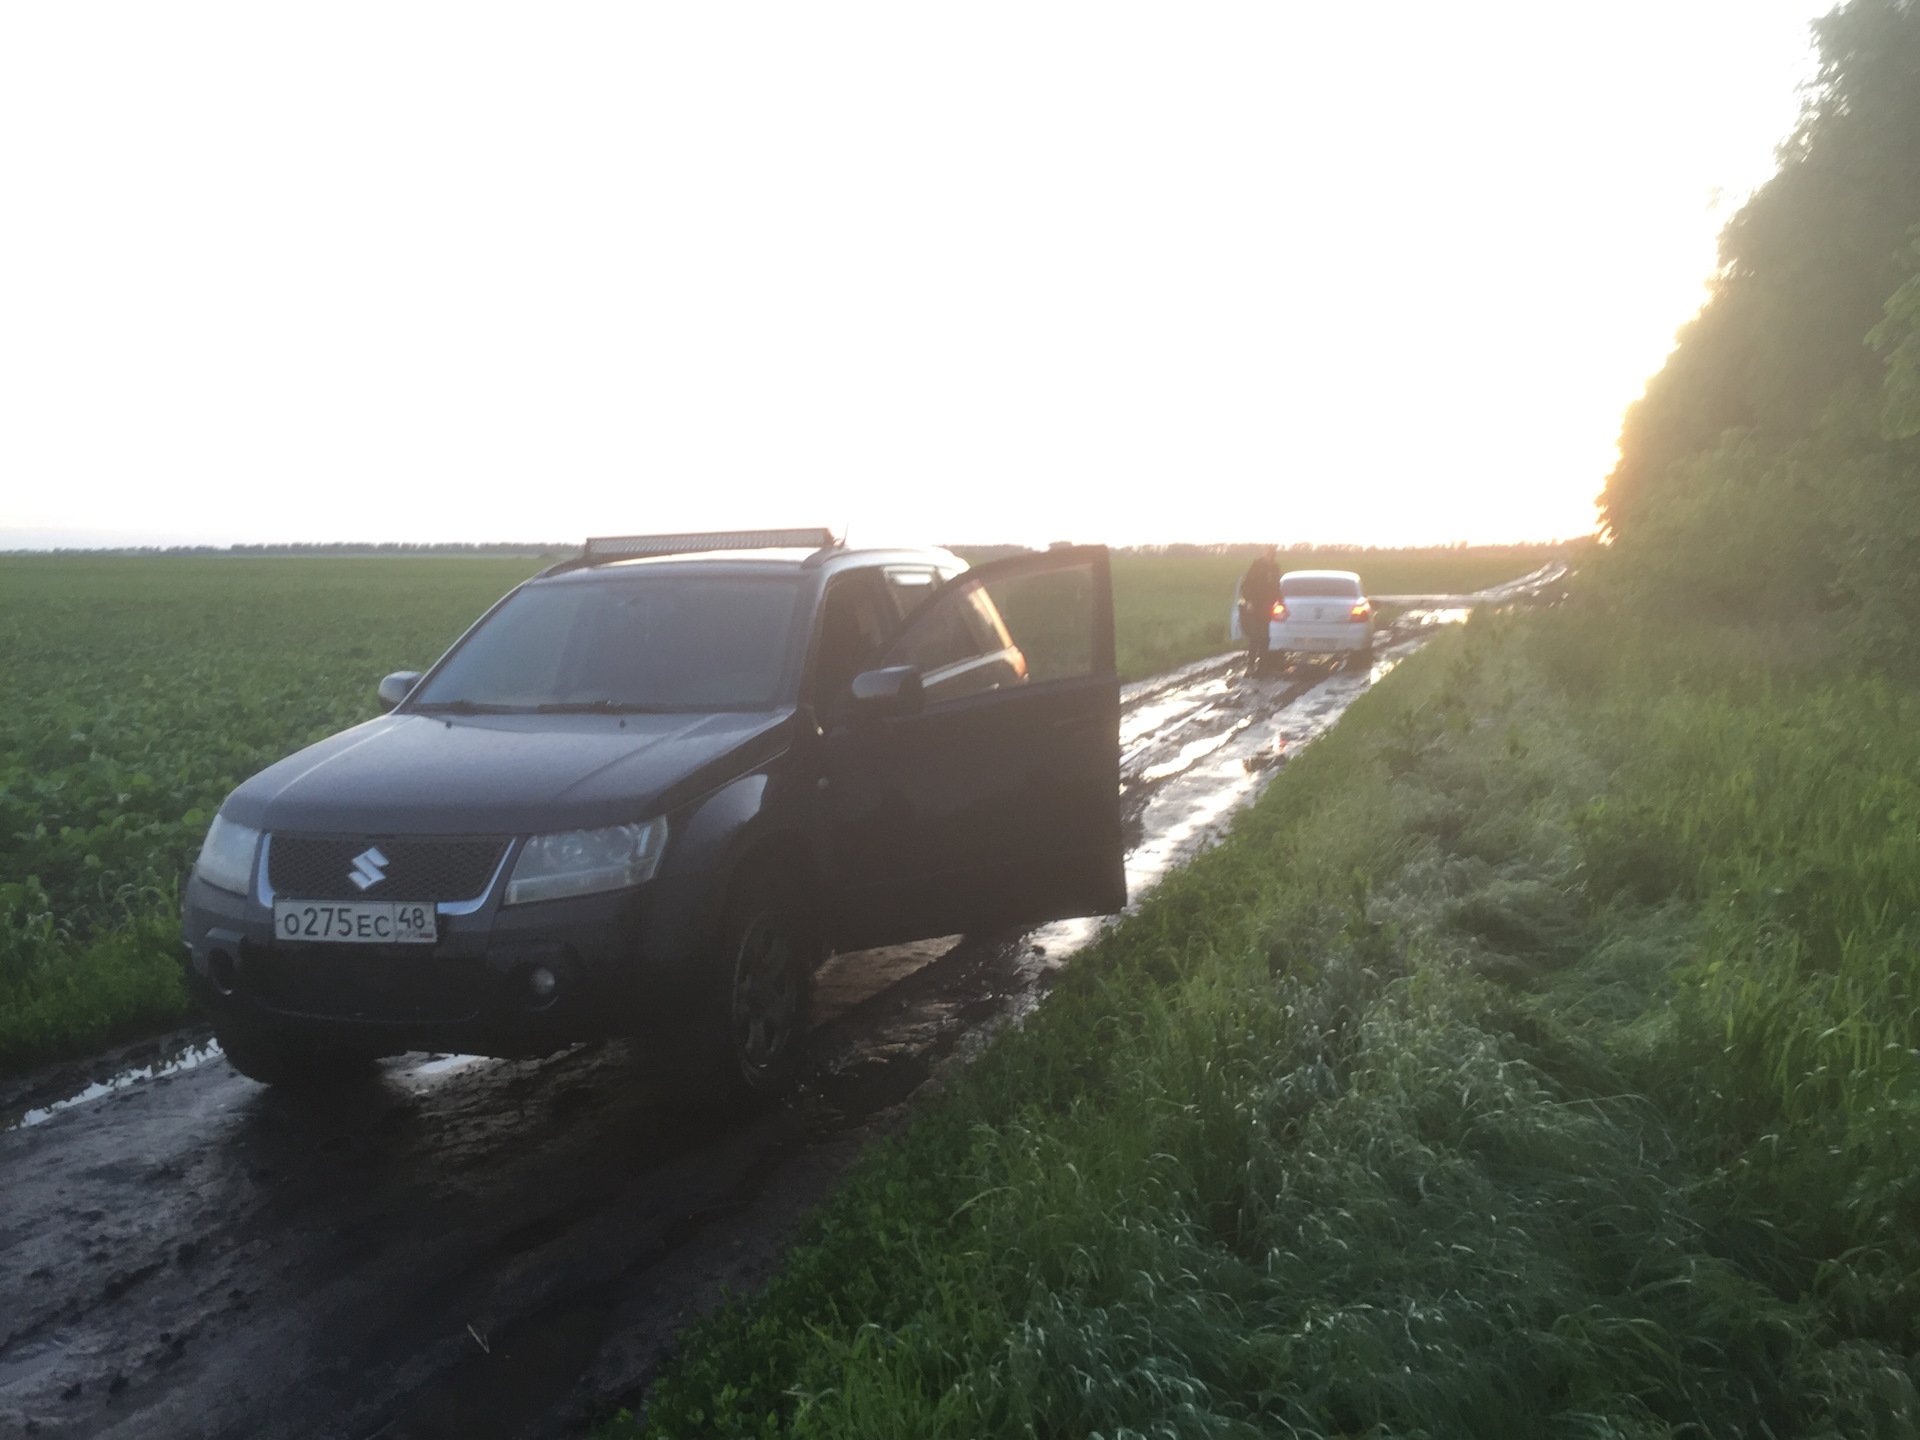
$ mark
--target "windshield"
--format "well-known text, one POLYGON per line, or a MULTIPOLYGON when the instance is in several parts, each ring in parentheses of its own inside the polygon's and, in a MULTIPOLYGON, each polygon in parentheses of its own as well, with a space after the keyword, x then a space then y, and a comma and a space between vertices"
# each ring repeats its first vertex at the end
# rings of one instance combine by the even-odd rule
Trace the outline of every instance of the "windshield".
POLYGON ((1334 576, 1287 575, 1282 578, 1282 592, 1287 597, 1324 597, 1357 598, 1361 593, 1359 583, 1353 578, 1334 576))
POLYGON ((780 681, 798 586, 792 577, 680 576, 656 574, 527 587, 508 599, 411 698, 409 709, 463 711, 608 711, 757 709, 770 705, 780 681))

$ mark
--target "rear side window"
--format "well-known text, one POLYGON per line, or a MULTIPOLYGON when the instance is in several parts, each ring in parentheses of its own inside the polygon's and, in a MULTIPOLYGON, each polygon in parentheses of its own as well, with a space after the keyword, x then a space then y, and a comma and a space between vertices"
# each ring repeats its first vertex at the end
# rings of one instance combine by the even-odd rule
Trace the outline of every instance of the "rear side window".
POLYGON ((1284 576, 1281 582, 1282 593, 1287 597, 1320 597, 1359 598, 1362 592, 1357 580, 1341 577, 1307 576, 1284 576))
POLYGON ((940 581, 940 575, 930 567, 902 567, 886 567, 883 571, 887 592, 894 605, 899 619, 903 620, 917 609, 933 591, 940 581))

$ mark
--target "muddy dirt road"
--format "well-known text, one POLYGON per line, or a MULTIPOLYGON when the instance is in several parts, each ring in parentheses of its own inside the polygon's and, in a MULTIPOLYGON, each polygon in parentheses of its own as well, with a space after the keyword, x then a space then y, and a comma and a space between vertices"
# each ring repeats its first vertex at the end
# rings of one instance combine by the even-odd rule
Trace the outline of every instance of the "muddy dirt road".
MULTIPOLYGON (((930 1077, 1032 1003, 1098 924, 1068 921, 1028 935, 955 939, 835 957, 822 973, 806 1083, 793 1101, 745 1120, 707 1112, 628 1044, 585 1045, 535 1062, 411 1056, 388 1062, 363 1084, 323 1098, 283 1096, 240 1078, 211 1050, 185 1050, 157 1074, 123 1075, 80 1096, 14 1092, 0 1153, 0 1436, 502 1438, 565 1434, 640 1393, 678 1325, 728 1289, 749 1290, 764 1279, 801 1214, 827 1196, 848 1161, 930 1077)), ((1371 674, 1301 663, 1272 680, 1239 679, 1237 662, 1208 661, 1127 689, 1121 729, 1134 894, 1215 838, 1292 751, 1332 722, 1352 698, 1430 635, 1440 614, 1409 612, 1384 636, 1371 674)))

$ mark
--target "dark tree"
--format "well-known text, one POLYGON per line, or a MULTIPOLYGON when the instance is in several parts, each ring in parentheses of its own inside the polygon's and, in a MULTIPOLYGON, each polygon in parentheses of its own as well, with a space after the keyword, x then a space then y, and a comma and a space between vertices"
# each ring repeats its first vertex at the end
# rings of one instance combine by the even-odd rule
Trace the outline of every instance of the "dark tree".
POLYGON ((1715 447, 1727 429, 1744 429, 1778 442, 1806 435, 1834 398, 1851 384, 1878 385, 1884 363, 1862 339, 1882 318, 1883 305, 1910 272, 1909 232, 1920 220, 1920 4, 1909 0, 1851 0, 1814 24, 1822 62, 1798 126, 1779 152, 1779 170, 1732 219, 1721 235, 1719 269, 1708 304, 1679 334, 1676 350, 1624 417, 1618 462, 1600 499, 1607 526, 1617 537, 1629 536, 1663 488, 1687 483, 1683 462, 1715 447))

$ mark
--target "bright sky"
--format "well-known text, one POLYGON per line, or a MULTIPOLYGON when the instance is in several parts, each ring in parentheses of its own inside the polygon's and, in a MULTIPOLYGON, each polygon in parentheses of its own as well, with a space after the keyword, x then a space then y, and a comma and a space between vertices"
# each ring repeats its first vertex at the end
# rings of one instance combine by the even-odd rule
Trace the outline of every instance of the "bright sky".
POLYGON ((1620 418, 1701 298, 1719 225, 1771 166, 1812 68, 1809 0, 1618 0, 1607 6, 1292 3, 476 4, 7 5, 0 27, 0 546, 204 541, 576 539, 586 534, 789 523, 851 525, 853 539, 1418 542, 1547 538, 1588 532, 1620 418))

